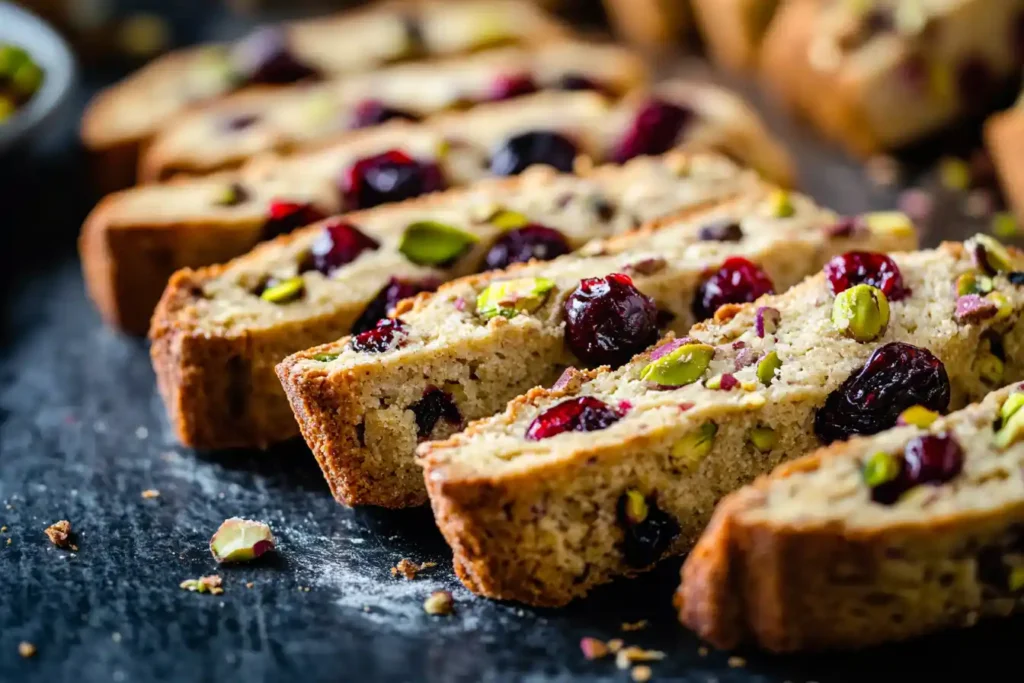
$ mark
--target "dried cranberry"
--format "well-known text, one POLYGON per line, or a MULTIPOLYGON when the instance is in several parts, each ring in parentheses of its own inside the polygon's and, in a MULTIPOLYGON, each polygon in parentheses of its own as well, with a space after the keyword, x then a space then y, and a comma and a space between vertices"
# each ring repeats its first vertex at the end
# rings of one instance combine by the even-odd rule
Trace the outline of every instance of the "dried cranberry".
POLYGON ((728 219, 723 219, 702 227, 699 232, 699 240, 706 241, 737 242, 743 239, 743 232, 739 223, 728 219))
POLYGON ((564 236, 559 231, 536 224, 530 224, 521 228, 510 230, 501 235, 495 242, 486 255, 484 260, 486 268, 490 270, 505 268, 514 263, 524 263, 534 259, 547 261, 570 252, 570 246, 564 236))
POLYGON ((950 383, 943 363, 928 350, 900 342, 892 342, 875 350, 863 367, 856 371, 838 388, 828 396, 824 404, 816 413, 814 427, 816 435, 825 443, 846 439, 852 436, 874 434, 894 426, 900 413, 915 404, 943 414, 947 410, 950 399, 950 383))
POLYGON ((904 298, 910 294, 903 284, 901 273, 896 263, 889 257, 881 253, 854 251, 833 257, 826 265, 824 270, 832 293, 836 295, 858 284, 866 284, 880 289, 886 296, 889 301, 896 301, 904 298))
POLYGON ((357 352, 375 354, 384 352, 395 348, 398 340, 406 333, 404 323, 399 319, 386 318, 378 321, 375 327, 358 334, 351 338, 349 345, 352 350, 357 352))
POLYGON ((235 45, 233 57, 237 71, 249 84, 284 84, 319 76, 318 70, 300 62, 289 49, 287 32, 277 27, 265 27, 255 31, 235 45))
POLYGON ((363 233, 355 226, 340 219, 336 219, 323 227, 321 234, 311 247, 308 268, 316 270, 328 276, 332 271, 355 260, 363 251, 379 249, 380 243, 363 233))
POLYGON ((605 92, 605 88, 592 79, 579 73, 571 72, 563 75, 559 80, 557 86, 559 89, 567 91, 590 91, 605 92))
POLYGON ((584 279, 563 304, 566 318, 565 334, 566 342, 575 355, 583 361, 593 366, 604 365, 619 366, 657 340, 658 330, 657 309, 652 299, 639 291, 627 275, 615 273, 605 277, 584 279))
POLYGON ((351 127, 356 129, 379 125, 388 121, 395 119, 411 121, 418 121, 419 117, 411 113, 388 106, 376 99, 366 99, 355 106, 352 119, 351 127))
POLYGON ((774 293, 773 284, 768 276, 760 267, 743 257, 731 257, 725 260, 721 267, 706 279, 697 292, 694 299, 692 309, 697 320, 704 320, 712 317, 720 306, 730 303, 734 304, 752 302, 762 295, 774 293))
POLYGON ((685 129, 696 116, 692 110, 678 105, 658 100, 651 100, 641 107, 634 120, 613 155, 614 160, 619 163, 640 155, 655 155, 664 153, 676 145, 685 129))
POLYGON ((567 432, 589 432, 605 429, 622 418, 621 413, 614 408, 594 397, 583 396, 558 403, 537 416, 527 428, 525 438, 532 441, 546 439, 567 432))
POLYGON ((263 230, 264 239, 268 239, 289 233, 298 228, 303 227, 324 219, 327 216, 311 203, 303 203, 284 201, 274 201, 270 203, 268 220, 264 223, 263 230))
POLYGON ((529 74, 517 74, 513 75, 508 75, 497 78, 491 89, 490 100, 499 101, 513 98, 537 92, 537 85, 529 74))
POLYGON ((918 436, 906 445, 903 455, 899 460, 899 473, 895 478, 872 489, 872 500, 884 504, 892 504, 904 493, 914 487, 925 484, 937 485, 947 483, 959 475, 963 468, 964 458, 963 450, 955 438, 948 434, 918 436))
POLYGON ((422 398, 411 406, 416 421, 419 438, 423 439, 429 436, 440 419, 444 418, 449 424, 458 425, 462 424, 462 416, 450 394, 436 387, 431 386, 426 389, 422 398))
POLYGON ((491 173, 498 176, 513 176, 536 164, 545 164, 563 172, 572 172, 578 153, 577 145, 562 134, 551 131, 534 131, 519 134, 512 137, 499 147, 492 157, 490 165, 491 173))
POLYGON ((347 209, 366 209, 386 203, 400 201, 444 189, 445 183, 440 170, 436 164, 418 161, 398 150, 392 150, 377 155, 361 159, 346 170, 341 179, 341 190, 347 209))
POLYGON ((388 283, 370 303, 353 325, 351 330, 353 334, 357 334, 372 329, 378 321, 392 314, 398 302, 424 291, 435 291, 441 283, 434 279, 419 281, 402 280, 392 277, 388 283))
POLYGON ((647 510, 646 517, 638 523, 631 521, 626 509, 628 496, 624 495, 618 500, 617 517, 624 531, 623 552, 626 561, 631 567, 641 568, 649 566, 658 561, 678 536, 681 530, 680 526, 674 518, 659 508, 654 500, 648 498, 646 502, 647 510))

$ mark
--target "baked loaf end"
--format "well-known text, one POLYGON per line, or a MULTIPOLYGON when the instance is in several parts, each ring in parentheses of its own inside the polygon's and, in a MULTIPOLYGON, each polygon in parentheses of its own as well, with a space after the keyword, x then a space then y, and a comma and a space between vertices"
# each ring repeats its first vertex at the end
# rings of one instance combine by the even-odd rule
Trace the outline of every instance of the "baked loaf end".
MULTIPOLYGON (((656 352, 643 354, 618 370, 571 374, 555 388, 534 390, 512 402, 503 414, 477 422, 445 441, 427 443, 419 449, 431 502, 439 526, 454 551, 456 569, 466 585, 483 596, 558 606, 613 578, 643 571, 662 557, 687 550, 702 531, 718 500, 779 463, 849 434, 877 432, 892 426, 907 402, 928 402, 935 410, 961 406, 1004 381, 1024 377, 1016 350, 1024 343, 1024 292, 1000 273, 991 284, 1003 311, 973 322, 957 314, 981 296, 959 302, 952 282, 976 270, 969 251, 957 243, 932 251, 890 254, 910 295, 889 302, 889 319, 883 334, 876 325, 883 318, 870 315, 870 284, 833 296, 824 274, 815 275, 782 295, 764 297, 752 304, 720 308, 713 322, 696 325, 688 335, 699 343, 675 346, 668 339, 656 352), (603 416, 601 422, 587 416, 590 432, 558 431, 557 415, 582 401, 603 416), (858 341, 839 328, 851 298, 863 298, 857 307, 868 316, 857 326, 867 341, 858 341)), ((1020 253, 1007 258, 1020 263, 1020 253)))
POLYGON ((1019 385, 994 392, 981 402, 928 424, 902 426, 870 438, 852 439, 786 465, 724 499, 685 565, 675 601, 682 622, 717 647, 730 648, 749 642, 777 652, 856 648, 910 638, 944 628, 971 626, 981 617, 1004 616, 1021 609, 1024 586, 1024 541, 1020 532, 1024 518, 1024 447, 1020 421, 1011 419, 1022 395, 1019 385), (934 436, 951 436, 959 453, 954 468, 941 480, 914 484, 896 501, 876 502, 867 464, 889 456, 906 462, 904 453, 934 436))
POLYGON ((985 145, 995 167, 1003 192, 1019 221, 1024 221, 1024 165, 1013 151, 1024 144, 1024 107, 1019 105, 1011 109, 993 115, 986 122, 984 128, 985 145))

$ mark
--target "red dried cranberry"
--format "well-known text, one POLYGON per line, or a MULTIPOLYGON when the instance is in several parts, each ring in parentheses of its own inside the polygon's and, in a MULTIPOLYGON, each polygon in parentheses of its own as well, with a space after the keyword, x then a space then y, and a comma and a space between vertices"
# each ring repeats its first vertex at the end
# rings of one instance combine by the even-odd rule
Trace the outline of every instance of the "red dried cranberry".
POLYGON ((336 219, 323 227, 322 233, 313 244, 310 251, 309 267, 327 275, 336 269, 355 260, 364 251, 378 249, 380 245, 377 241, 363 233, 355 226, 340 219, 336 219))
POLYGON ((666 152, 677 144, 685 129, 695 117, 693 110, 678 105, 658 100, 651 100, 641 107, 634 120, 613 155, 613 159, 619 164, 639 155, 656 155, 666 152))
POLYGON ((537 416, 527 428, 525 438, 532 441, 536 441, 552 437, 567 432, 590 432, 604 429, 621 419, 622 414, 614 408, 594 397, 583 396, 558 403, 537 416))
POLYGON ((659 508, 653 498, 646 499, 647 512, 646 517, 638 523, 631 521, 627 511, 627 497, 624 493, 619 499, 617 506, 617 518, 624 531, 623 552, 627 564, 636 568, 648 567, 658 561, 678 536, 681 530, 680 526, 674 518, 659 508))
POLYGON ((577 146, 573 141, 559 133, 551 131, 533 131, 519 134, 510 138, 498 148, 491 159, 490 168, 491 173, 497 176, 513 176, 536 164, 545 164, 563 172, 572 172, 578 153, 577 146))
POLYGON ((263 233, 264 239, 268 239, 289 233, 298 228, 303 227, 324 219, 327 216, 311 203, 302 203, 286 201, 273 201, 270 205, 268 218, 263 227, 263 233))
POLYGON ((351 127, 356 129, 379 125, 388 121, 395 119, 411 121, 418 121, 419 117, 411 113, 388 106, 376 99, 366 99, 355 106, 352 119, 351 127))
POLYGON ((510 230, 501 235, 495 242, 486 255, 484 260, 486 268, 490 270, 505 268, 514 263, 524 263, 534 259, 547 261, 570 252, 570 246, 560 231, 535 224, 530 224, 521 228, 510 230))
POLYGON ((866 284, 880 289, 886 296, 889 301, 897 301, 904 298, 910 294, 903 284, 901 273, 896 263, 889 257, 881 253, 853 251, 832 258, 824 268, 831 292, 836 295, 858 284, 866 284))
POLYGON ((608 365, 616 367, 626 362, 634 355, 654 343, 658 334, 657 309, 652 299, 641 293, 626 274, 614 273, 605 277, 584 279, 564 303, 564 310, 566 319, 565 334, 566 342, 576 356, 591 366, 608 365))
POLYGON ((493 101, 499 101, 513 98, 537 92, 537 85, 529 74, 516 74, 498 77, 492 87, 489 99, 493 101))
POLYGON ((396 348, 397 343, 406 333, 404 323, 399 319, 386 318, 378 321, 375 327, 352 337, 349 343, 350 348, 355 352, 377 354, 396 348))
POLYGON ((435 279, 429 279, 421 281, 400 280, 392 277, 388 283, 377 295, 352 326, 352 333, 357 334, 372 329, 378 321, 392 314, 398 302, 404 299, 412 297, 421 292, 428 291, 435 291, 441 283, 435 279))
POLYGON ((283 84, 320 76, 317 70, 299 61, 289 49, 287 32, 277 27, 265 27, 255 31, 235 45, 233 59, 237 70, 248 84, 283 84))
POLYGON ((418 436, 421 440, 429 437, 438 421, 442 418, 451 425, 460 425, 462 421, 462 416, 450 394, 434 386, 430 386, 425 391, 422 398, 411 406, 417 424, 418 436))
POLYGON ((899 460, 899 473, 895 479, 874 487, 872 491, 872 500, 884 504, 892 504, 904 493, 914 487, 925 484, 937 485, 947 483, 959 475, 963 468, 964 456, 962 448, 953 436, 944 433, 937 435, 926 435, 915 438, 906 445, 903 455, 899 460))
POLYGON ((725 260, 721 267, 706 279, 697 292, 694 299, 692 309, 697 320, 704 320, 712 317, 720 306, 730 303, 737 304, 755 301, 760 296, 774 293, 773 284, 768 276, 760 267, 743 257, 731 257, 725 260))
POLYGON ((398 150, 392 150, 377 155, 361 159, 346 170, 341 179, 341 190, 347 209, 362 209, 374 207, 381 204, 400 201, 446 188, 440 169, 436 164, 418 161, 398 150))
POLYGON ((723 219, 704 226, 699 230, 699 240, 706 241, 737 242, 743 238, 743 233, 741 227, 737 222, 727 219, 723 219))
POLYGON ((943 414, 947 410, 950 399, 950 383, 943 363, 928 350, 900 342, 892 342, 875 350, 863 367, 856 371, 838 388, 829 395, 824 404, 816 413, 814 427, 816 435, 826 444, 853 436, 874 434, 894 426, 900 413, 915 404, 943 414))
POLYGON ((579 73, 571 72, 565 74, 559 79, 557 87, 562 90, 569 91, 594 91, 604 93, 605 89, 604 87, 592 79, 579 73))

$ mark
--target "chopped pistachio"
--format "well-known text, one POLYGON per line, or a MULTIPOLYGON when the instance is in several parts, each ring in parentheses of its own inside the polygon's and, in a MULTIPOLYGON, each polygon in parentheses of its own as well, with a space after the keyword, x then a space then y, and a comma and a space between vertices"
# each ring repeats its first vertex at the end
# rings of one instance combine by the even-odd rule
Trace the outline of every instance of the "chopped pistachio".
POLYGON ((302 277, 296 276, 297 277, 288 278, 269 286, 260 294, 260 298, 265 301, 272 303, 279 304, 289 303, 301 298, 305 290, 305 284, 302 277))
POLYGON ((1008 240, 1017 237, 1019 233, 1019 226, 1014 214, 1009 212, 998 212, 992 217, 991 228, 992 233, 998 238, 1008 240))
POLYGON ((231 518, 224 521, 210 540, 210 549, 216 561, 220 563, 244 562, 253 560, 274 549, 275 541, 270 528, 266 523, 236 518, 231 518))
POLYGON ((838 294, 834 301, 831 318, 837 330, 859 342, 867 342, 876 339, 884 333, 889 321, 889 308, 887 299, 881 289, 865 284, 858 284, 838 294))
POLYGON ((702 424, 696 431, 686 435, 671 448, 673 457, 679 459, 691 472, 696 471, 702 461, 712 450, 718 427, 715 423, 709 421, 702 424))
POLYGON ((470 246, 480 240, 476 235, 436 221, 420 221, 411 224, 406 228, 398 248, 409 260, 418 265, 441 266, 448 263, 462 255, 470 246))
POLYGON ((687 343, 647 364, 641 371, 641 379, 660 385, 676 387, 690 384, 699 380, 707 369, 715 353, 715 349, 710 345, 698 343, 687 343))
POLYGON ((751 429, 748 434, 748 439, 751 443, 759 452, 764 453, 770 452, 776 445, 778 441, 778 436, 775 430, 769 427, 763 426, 759 426, 751 429))
POLYGON ((993 282, 991 278, 976 271, 970 271, 960 275, 955 282, 955 291, 957 296, 963 296, 971 294, 985 295, 993 290, 993 282))
POLYGON ((645 496, 639 491, 635 489, 630 489, 626 491, 623 504, 623 514, 625 518, 629 523, 634 525, 639 524, 646 520, 649 512, 649 508, 645 496))
POLYGON ((520 213, 508 210, 500 209, 490 217, 489 222, 499 228, 506 230, 520 228, 526 226, 530 221, 526 216, 520 213))
POLYGON ((196 579, 189 579, 182 581, 179 585, 180 589, 201 593, 210 593, 214 595, 218 595, 223 593, 222 580, 220 576, 216 575, 209 575, 196 579))
POLYGON ((977 366, 979 374, 986 382, 993 385, 1002 383, 1005 371, 1005 362, 993 353, 983 353, 978 356, 977 366))
POLYGON ((895 236, 913 236, 915 232, 914 224, 905 213, 896 211, 888 211, 886 212, 874 212, 863 215, 863 222, 869 230, 877 234, 885 234, 895 236))
POLYGON ((893 480, 899 475, 901 467, 900 462, 897 457, 885 452, 879 451, 870 456, 863 466, 863 477, 865 482, 868 486, 873 488, 893 480))
POLYGON ((1013 312, 1013 305, 1006 296, 999 292, 991 292, 984 297, 988 301, 996 305, 996 309, 995 320, 1006 320, 1013 312))
POLYGON ((511 319, 520 313, 532 313, 540 308, 555 285, 554 281, 541 277, 530 277, 494 282, 489 285, 478 295, 476 303, 476 313, 485 319, 489 319, 499 316, 511 319))
POLYGON ((1024 406, 1024 392, 1014 392, 1007 397, 1000 410, 1000 419, 1005 422, 1024 406))
POLYGON ((312 356, 313 360, 321 362, 330 362, 338 358, 341 355, 338 353, 328 353, 317 353, 312 356))
POLYGON ((921 405, 915 405, 903 411, 897 418, 897 425, 906 426, 910 425, 922 428, 927 428, 939 417, 938 413, 927 408, 921 405))
POLYGON ((437 616, 443 616, 451 614, 453 610, 454 602, 452 594, 448 591, 434 591, 425 601, 423 607, 426 613, 437 616))
POLYGON ((769 199, 771 215, 777 218, 785 218, 792 217, 795 213, 795 208, 790 194, 784 190, 778 189, 773 191, 769 199))
POLYGON ((760 360, 757 365, 756 372, 758 379, 763 385, 768 386, 773 382, 782 364, 776 351, 771 351, 760 360))
POLYGON ((1004 420, 1002 426, 996 433, 994 439, 995 445, 1000 449, 1005 449, 1020 441, 1024 436, 1024 411, 1018 410, 1008 418, 1004 420))
POLYGON ((1004 272, 1014 270, 1014 261, 1008 249, 993 237, 979 232, 966 242, 965 247, 973 256, 977 265, 988 273, 1004 272))

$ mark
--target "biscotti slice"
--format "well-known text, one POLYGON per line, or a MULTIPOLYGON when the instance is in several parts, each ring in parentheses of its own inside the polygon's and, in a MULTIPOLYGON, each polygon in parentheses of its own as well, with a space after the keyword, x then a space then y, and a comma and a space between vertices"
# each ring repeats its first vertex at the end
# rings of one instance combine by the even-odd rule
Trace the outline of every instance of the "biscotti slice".
POLYGON ((985 147, 994 165, 1003 194, 1017 216, 1018 221, 1024 222, 1024 163, 1013 150, 1021 149, 1024 144, 1024 97, 1021 97, 1016 106, 1006 111, 995 114, 987 120, 984 127, 985 147))
POLYGON ((174 118, 161 130, 147 148, 140 166, 140 178, 145 181, 159 180, 179 173, 204 174, 237 166, 248 158, 266 151, 288 152, 345 131, 379 124, 394 118, 418 120, 446 109, 521 96, 541 89, 596 90, 614 98, 647 82, 647 70, 642 60, 628 50, 612 45, 567 40, 532 49, 512 47, 487 51, 467 57, 399 65, 365 74, 353 75, 321 84, 284 88, 254 89, 230 96, 215 104, 174 118))
POLYGON ((166 54, 123 81, 102 92, 89 106, 82 121, 81 134, 86 146, 100 157, 101 171, 109 175, 104 184, 114 190, 132 183, 138 151, 165 123, 181 112, 246 86, 275 85, 365 71, 396 60, 458 54, 502 43, 541 44, 567 38, 568 31, 531 2, 523 0, 430 0, 426 2, 386 2, 367 9, 261 29, 233 44, 194 47, 166 54))
POLYGON ((691 10, 689 3, 682 0, 604 0, 604 6, 614 32, 626 41, 646 50, 666 51, 678 47, 686 38, 692 23, 691 10))
POLYGON ((288 355, 371 327, 402 299, 456 277, 532 258, 552 259, 595 238, 618 234, 655 219, 715 204, 736 196, 764 190, 759 176, 719 156, 671 154, 661 157, 639 157, 622 166, 603 166, 578 177, 538 166, 513 179, 487 179, 469 187, 333 219, 277 239, 225 265, 175 273, 154 314, 151 351, 160 389, 179 439, 186 445, 203 449, 266 445, 298 435, 298 428, 273 367, 288 355), (290 296, 275 299, 266 285, 273 281, 302 283, 290 296), (430 254, 426 249, 448 237, 448 251, 430 254))
POLYGON ((915 403, 938 412, 961 407, 1007 381, 1024 377, 1023 290, 1009 273, 1024 257, 981 235, 969 244, 947 243, 936 250, 889 254, 853 251, 831 260, 824 271, 780 295, 766 296, 751 304, 718 308, 713 321, 696 325, 685 339, 668 339, 619 369, 569 374, 551 389, 536 389, 512 402, 503 414, 474 424, 446 441, 423 444, 420 455, 437 524, 454 550, 456 572, 468 587, 483 595, 541 605, 560 605, 613 578, 642 571, 667 555, 683 552, 697 539, 718 500, 786 459, 806 454, 822 444, 892 428, 902 411, 915 403))
POLYGON ((857 648, 906 639, 947 628, 972 626, 982 617, 1006 617, 1024 607, 1024 422, 1022 386, 1010 386, 965 409, 940 419, 916 408, 905 414, 904 425, 873 437, 853 439, 784 465, 723 500, 685 565, 675 602, 682 622, 715 645, 730 648, 749 643, 778 652, 857 648))
POLYGON ((857 231, 855 236, 833 234, 839 218, 800 196, 788 197, 780 207, 778 195, 762 191, 645 233, 622 237, 556 260, 450 282, 433 296, 423 295, 398 307, 395 315, 401 323, 387 323, 381 336, 375 330, 290 357, 277 368, 307 443, 315 453, 338 501, 351 505, 366 504, 392 507, 423 503, 426 494, 421 473, 413 461, 417 442, 445 437, 472 420, 496 413, 511 399, 536 385, 551 384, 567 366, 623 362, 656 340, 660 326, 682 331, 709 312, 705 301, 739 301, 772 287, 786 288, 819 268, 827 258, 856 244, 911 247, 916 243, 908 223, 897 234, 857 231), (593 314, 586 323, 565 321, 573 301, 590 288, 610 287, 625 298, 593 314), (754 289, 721 287, 736 271, 752 275, 754 289), (592 341, 579 331, 587 323, 596 325, 592 341), (367 343, 378 336, 394 338, 394 343, 367 343), (604 284, 598 280, 612 273, 622 273, 604 284))
POLYGON ((779 4, 779 0, 693 0, 693 9, 697 25, 704 39, 709 55, 715 63, 731 71, 746 71, 757 66, 762 40, 779 4))
POLYGON ((715 87, 672 81, 614 104, 593 92, 546 92, 439 116, 421 123, 397 121, 351 133, 324 147, 287 156, 257 157, 237 171, 138 187, 106 197, 87 218, 79 242, 88 291, 106 321, 131 333, 145 333, 153 309, 170 275, 177 269, 222 263, 249 250, 259 241, 341 210, 356 210, 478 180, 489 175, 510 176, 537 162, 568 172, 578 162, 624 161, 638 155, 662 153, 677 145, 695 149, 718 149, 788 182, 792 177, 788 155, 771 137, 754 113, 737 96, 715 87))
POLYGON ((1024 55, 1020 53, 1019 18, 1024 8, 1024 0, 947 0, 928 2, 821 2, 817 0, 795 0, 782 5, 766 36, 762 58, 763 77, 789 104, 806 115, 825 134, 860 156, 905 146, 943 128, 969 113, 983 112, 1003 90, 1018 78, 1024 55))

